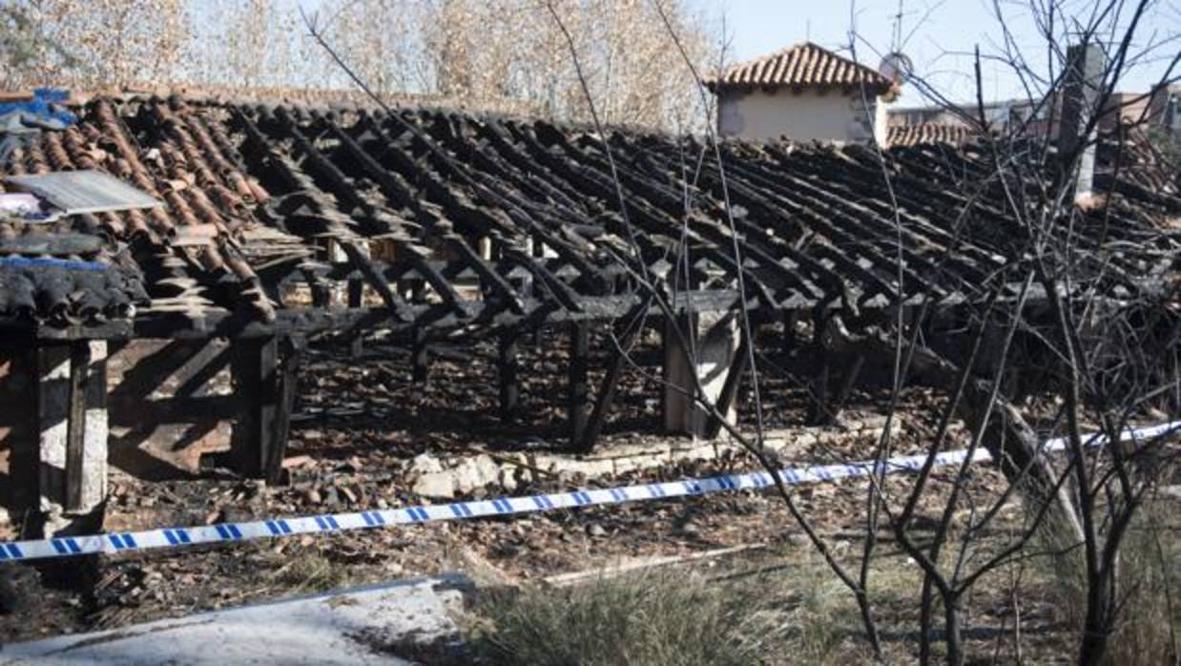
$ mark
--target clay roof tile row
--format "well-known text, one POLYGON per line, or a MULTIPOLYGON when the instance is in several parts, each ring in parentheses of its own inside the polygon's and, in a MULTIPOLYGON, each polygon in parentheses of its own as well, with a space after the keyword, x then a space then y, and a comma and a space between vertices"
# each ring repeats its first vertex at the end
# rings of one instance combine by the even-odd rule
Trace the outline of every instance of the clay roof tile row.
POLYGON ((729 67, 706 83, 714 90, 730 88, 750 89, 760 87, 850 87, 864 85, 876 94, 882 94, 894 88, 894 83, 871 68, 844 57, 811 42, 804 42, 775 53, 729 67))

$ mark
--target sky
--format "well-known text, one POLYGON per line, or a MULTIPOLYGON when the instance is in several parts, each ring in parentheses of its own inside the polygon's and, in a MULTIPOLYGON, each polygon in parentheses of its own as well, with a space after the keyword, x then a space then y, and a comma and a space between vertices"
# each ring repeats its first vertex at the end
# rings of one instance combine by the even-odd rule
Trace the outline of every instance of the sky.
MULTIPOLYGON (((900 7, 899 0, 857 0, 853 10, 849 0, 689 0, 691 6, 704 13, 712 30, 720 34, 721 22, 730 38, 726 59, 731 62, 751 59, 806 39, 828 48, 843 48, 848 55, 850 26, 856 24, 858 60, 875 68, 892 47, 900 7)), ((915 73, 957 101, 968 101, 975 97, 972 50, 978 44, 983 55, 999 53, 1000 31, 992 0, 901 0, 902 52, 913 62, 915 73)), ((1136 67, 1117 87, 1122 91, 1144 91, 1159 81, 1168 67, 1168 60, 1181 51, 1181 0, 1156 0, 1146 12, 1136 39, 1144 49, 1152 45, 1153 60, 1136 67)), ((1019 46, 1043 67, 1044 42, 1036 33, 1025 2, 1018 0, 997 0, 1019 46)), ((1023 96, 1019 81, 1009 68, 985 63, 982 77, 985 100, 997 100, 1023 96)), ((914 87, 904 87, 897 106, 919 106, 927 103, 914 87)), ((1063 0, 1076 10, 1093 5, 1093 0, 1063 0)))

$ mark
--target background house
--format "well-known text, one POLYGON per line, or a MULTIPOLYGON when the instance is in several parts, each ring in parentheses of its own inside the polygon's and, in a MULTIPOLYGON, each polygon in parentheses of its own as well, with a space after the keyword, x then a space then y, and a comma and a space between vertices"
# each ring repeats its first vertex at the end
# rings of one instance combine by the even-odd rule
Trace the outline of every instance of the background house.
POLYGON ((896 96, 897 84, 876 71, 810 42, 804 42, 778 52, 728 68, 707 84, 718 98, 717 127, 720 135, 755 140, 786 138, 801 141, 811 140, 853 142, 874 140, 883 144, 886 137, 886 103, 896 96))
MULTIPOLYGON (((1105 101, 1096 127, 1101 134, 1111 134, 1121 127, 1133 127, 1151 132, 1157 131, 1181 137, 1181 86, 1174 85, 1144 92, 1112 92, 1105 101)), ((1035 103, 1027 99, 1016 99, 986 102, 983 107, 984 116, 990 127, 998 131, 1014 132, 1024 136, 1057 138, 1061 123, 1061 99, 1054 98, 1042 103, 1035 103)), ((979 123, 969 122, 981 113, 975 105, 967 104, 961 107, 932 106, 897 108, 888 110, 888 124, 891 136, 912 136, 921 133, 930 134, 937 131, 947 135, 976 129, 979 123)))

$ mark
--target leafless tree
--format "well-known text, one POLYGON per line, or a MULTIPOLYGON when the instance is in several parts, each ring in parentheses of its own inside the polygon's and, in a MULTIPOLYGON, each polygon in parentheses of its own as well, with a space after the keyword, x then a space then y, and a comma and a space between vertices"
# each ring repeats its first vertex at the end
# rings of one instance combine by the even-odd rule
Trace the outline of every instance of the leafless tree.
MULTIPOLYGON (((936 386, 944 396, 936 429, 915 476, 900 488, 886 483, 886 464, 894 448, 887 427, 877 445, 867 493, 864 544, 856 571, 834 553, 777 472, 783 465, 765 446, 759 378, 766 370, 754 348, 757 323, 742 309, 740 343, 757 417, 754 434, 731 425, 694 375, 692 387, 679 387, 772 473, 777 494, 810 541, 857 600, 870 644, 880 657, 881 646, 872 605, 870 561, 883 528, 922 569, 920 658, 930 662, 937 613, 942 615, 942 637, 949 664, 964 663, 962 602, 981 579, 1029 556, 1028 546, 1046 532, 1065 535, 1061 556, 1083 553, 1087 595, 1077 659, 1086 665, 1102 661, 1125 599, 1118 588, 1121 546, 1144 501, 1160 478, 1159 442, 1127 441, 1126 430, 1155 407, 1176 413, 1178 393, 1176 293, 1160 280, 1173 263, 1178 243, 1166 229, 1138 228, 1131 238, 1111 228, 1119 202, 1114 188, 1089 197, 1078 189, 1100 137, 1095 131, 1120 80, 1159 43, 1138 43, 1146 0, 1129 7, 1114 0, 1097 0, 1083 8, 1055 3, 1031 5, 1032 19, 1044 38, 1048 62, 1035 67, 1019 52, 1003 11, 996 10, 1004 38, 999 55, 975 55, 976 104, 957 104, 918 77, 913 85, 978 128, 978 143, 946 154, 947 172, 961 174, 958 208, 945 211, 954 250, 983 237, 1006 254, 1003 268, 990 274, 973 297, 954 308, 939 305, 936 293, 905 299, 907 225, 917 221, 893 196, 899 166, 891 151, 877 151, 897 244, 896 298, 890 307, 868 312, 849 302, 815 319, 815 338, 827 351, 853 359, 889 359, 892 419, 905 387, 936 386), (1033 134, 1018 126, 998 131, 986 117, 980 70, 983 61, 1006 63, 1026 87, 1030 107, 1059 122, 1073 103, 1071 135, 1033 134), (1004 507, 1019 496, 1028 520, 1003 543, 983 538, 999 522, 1004 507), (957 421, 966 425, 968 450, 948 475, 935 475, 957 421), (1007 480, 999 492, 982 492, 971 466, 985 451, 1007 480), (1097 75, 1081 74, 1074 44, 1101 46, 1108 56, 1097 75), (957 319, 960 333, 932 338, 927 335, 950 311, 957 319), (1041 437, 1057 434, 1065 453, 1051 453, 1041 437), (1070 86, 1092 93, 1067 103, 1070 86), (935 527, 919 529, 919 518, 929 518, 935 527), (1133 265, 1155 267, 1134 275, 1133 265)), ((621 120, 608 111, 618 78, 585 63, 618 64, 584 56, 575 25, 587 18, 556 0, 539 2, 569 56, 575 90, 549 88, 548 103, 571 105, 593 123, 610 166, 624 228, 631 231, 628 195, 617 171, 607 125, 621 120)), ((663 315, 666 333, 693 357, 697 327, 675 304, 690 282, 651 273, 632 236, 610 249, 644 305, 611 341, 625 363, 651 306, 663 315)), ((717 169, 723 202, 719 223, 732 242, 733 285, 747 303, 743 236, 737 227, 726 184, 727 152, 707 121, 699 154, 687 156, 684 187, 690 193, 703 169, 717 169)), ((461 24, 434 37, 445 88, 473 89, 470 48, 461 24)), ((651 0, 650 6, 692 80, 699 81, 703 60, 691 49, 664 2, 651 0)), ((348 77, 381 104, 382 96, 320 25, 308 20, 309 33, 348 77)), ((689 244, 683 242, 668 259, 671 266, 687 265, 689 244)), ((687 194, 683 237, 696 210, 687 194)), ((708 98, 699 86, 697 108, 709 109, 708 98)), ((954 256, 950 254, 935 262, 936 273, 954 256)), ((1160 84, 1171 82, 1175 57, 1160 84)), ((442 10, 461 11, 447 2, 442 10)))

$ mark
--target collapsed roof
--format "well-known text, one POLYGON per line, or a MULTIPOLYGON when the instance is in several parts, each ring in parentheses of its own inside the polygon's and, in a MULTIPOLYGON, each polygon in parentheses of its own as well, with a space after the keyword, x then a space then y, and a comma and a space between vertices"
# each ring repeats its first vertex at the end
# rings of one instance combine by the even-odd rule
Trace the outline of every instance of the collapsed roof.
MULTIPOLYGON (((722 144, 723 178, 712 153, 690 138, 616 131, 609 140, 622 191, 616 192, 610 158, 594 132, 554 124, 426 110, 334 110, 141 98, 102 98, 78 109, 79 125, 26 136, 0 167, 0 175, 80 169, 103 169, 165 202, 164 208, 78 215, 38 225, 0 220, 0 317, 7 330, 85 337, 245 335, 346 330, 374 326, 488 333, 501 327, 620 317, 641 303, 629 280, 639 275, 693 289, 677 305, 722 310, 736 306, 735 276, 745 276, 750 308, 785 310, 837 305, 870 309, 902 300, 950 303, 982 297, 1021 260, 1019 239, 1024 233, 1007 208, 987 155, 972 146, 916 145, 895 149, 883 156, 893 187, 887 187, 877 149, 864 146, 722 144), (370 297, 333 308, 332 288, 346 279, 366 286, 370 297), (744 251, 745 265, 735 266, 725 204, 727 197, 744 251), (673 267, 681 242, 688 247, 688 274, 673 267)), ((1096 274, 1106 288, 1125 295, 1174 268, 1181 240, 1176 224, 1181 202, 1174 191, 1123 181, 1116 175, 1096 185, 1111 194, 1102 210, 1089 212, 1072 232, 1081 248, 1110 248, 1096 274)))

